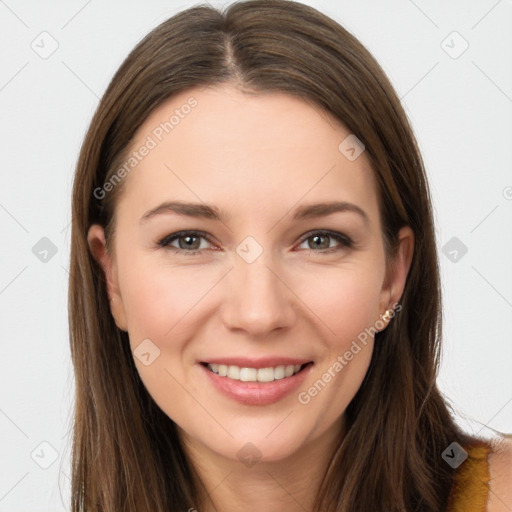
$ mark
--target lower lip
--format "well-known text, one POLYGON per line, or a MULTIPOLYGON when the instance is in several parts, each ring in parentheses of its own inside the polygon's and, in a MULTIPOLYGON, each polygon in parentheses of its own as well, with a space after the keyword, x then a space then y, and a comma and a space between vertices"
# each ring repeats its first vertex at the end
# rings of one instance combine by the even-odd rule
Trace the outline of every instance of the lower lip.
POLYGON ((311 363, 296 374, 292 376, 266 383, 240 381, 216 374, 203 365, 200 365, 203 370, 214 386, 225 395, 243 404, 250 405, 268 405, 278 401, 298 388, 303 382, 313 365, 311 363))

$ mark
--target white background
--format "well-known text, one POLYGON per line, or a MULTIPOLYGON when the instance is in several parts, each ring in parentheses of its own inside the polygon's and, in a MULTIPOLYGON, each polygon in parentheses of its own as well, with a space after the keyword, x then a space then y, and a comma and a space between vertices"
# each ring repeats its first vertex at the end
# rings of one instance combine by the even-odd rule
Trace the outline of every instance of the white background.
MULTIPOLYGON (((1 352, 0 367, 0 512, 67 510, 69 495, 69 435, 73 396, 73 380, 67 335, 67 286, 69 255, 70 189, 80 145, 98 101, 115 71, 135 44, 149 31, 176 12, 198 3, 161 1, 45 1, 0 0, 0 142, 1 146, 0 217, 1 234, 0 269, 1 352), (43 236, 51 240, 58 252, 44 264, 31 250, 43 236), (59 43, 56 51, 46 59, 41 58, 30 45, 50 46, 52 40, 39 35, 45 30, 59 43), (54 447, 56 460, 46 470, 39 466, 51 463, 52 449, 42 441, 54 447)), ((444 294, 445 337, 439 386, 461 414, 459 422, 484 435, 488 427, 512 433, 512 242, 512 0, 403 1, 305 1, 337 20, 362 41, 382 65, 402 100, 423 153, 433 193, 444 294), (453 263, 441 250, 455 236, 468 248, 468 252, 453 263), (452 32, 457 31, 470 47, 456 59, 465 42, 452 32), (471 423, 462 414, 480 423, 471 423)))

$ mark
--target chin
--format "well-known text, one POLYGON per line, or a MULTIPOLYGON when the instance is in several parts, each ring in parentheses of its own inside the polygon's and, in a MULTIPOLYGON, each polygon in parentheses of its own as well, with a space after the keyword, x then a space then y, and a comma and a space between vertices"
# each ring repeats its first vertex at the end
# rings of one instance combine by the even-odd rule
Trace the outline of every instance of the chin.
POLYGON ((287 413, 280 418, 265 422, 264 426, 258 427, 254 424, 249 429, 247 423, 239 428, 228 428, 234 438, 223 436, 216 442, 210 437, 203 441, 209 449, 221 456, 232 460, 241 462, 249 468, 257 462, 266 463, 274 463, 286 460, 299 451, 310 437, 304 429, 304 422, 301 429, 297 423, 297 417, 293 420, 295 424, 290 421, 294 414, 287 413), (273 426, 268 427, 269 423, 273 426))

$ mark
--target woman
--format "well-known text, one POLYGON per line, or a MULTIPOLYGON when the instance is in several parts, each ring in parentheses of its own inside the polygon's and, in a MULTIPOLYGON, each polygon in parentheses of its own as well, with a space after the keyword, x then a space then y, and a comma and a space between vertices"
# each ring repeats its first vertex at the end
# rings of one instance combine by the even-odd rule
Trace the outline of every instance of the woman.
POLYGON ((492 443, 466 435, 456 424, 436 384, 441 334, 440 284, 430 199, 422 160, 406 116, 386 76, 368 51, 341 26, 308 6, 282 0, 255 0, 231 5, 224 14, 210 7, 193 7, 164 22, 137 45, 114 76, 91 123, 81 151, 74 184, 70 292, 70 333, 76 380, 76 402, 72 486, 72 511, 213 510, 403 511, 484 510, 498 511, 512 506, 510 491, 512 449, 506 441, 492 443))

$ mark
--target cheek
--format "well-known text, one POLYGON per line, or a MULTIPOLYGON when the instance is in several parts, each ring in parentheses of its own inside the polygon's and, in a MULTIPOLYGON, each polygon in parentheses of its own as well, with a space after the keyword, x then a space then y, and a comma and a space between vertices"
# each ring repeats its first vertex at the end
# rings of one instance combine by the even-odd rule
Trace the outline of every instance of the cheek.
POLYGON ((342 268, 332 268, 319 270, 308 278, 303 274, 294 289, 301 299, 323 324, 327 338, 331 340, 330 347, 340 350, 366 328, 373 326, 380 316, 379 303, 381 291, 382 277, 377 266, 354 266, 342 268))
POLYGON ((313 304, 311 308, 320 319, 323 326, 323 354, 314 371, 306 383, 298 390, 297 401, 304 417, 316 418, 315 435, 319 435, 333 425, 348 406, 360 388, 370 364, 374 343, 372 327, 379 318, 378 308, 380 293, 381 275, 377 272, 354 267, 352 270, 332 272, 330 278, 317 287, 303 288, 304 303, 313 304))
POLYGON ((126 259, 120 267, 121 289, 127 320, 130 344, 139 376, 149 393, 161 409, 170 417, 184 425, 190 420, 190 412, 194 411, 196 415, 201 415, 201 409, 194 410, 195 405, 183 388, 195 393, 186 369, 188 362, 184 360, 188 343, 197 331, 194 306, 199 306, 199 302, 213 285, 211 272, 199 272, 192 267, 178 269, 169 265, 158 265, 144 257, 132 257, 126 259), (149 353, 148 361, 144 361, 144 353, 149 353))
POLYGON ((122 289, 123 302, 127 317, 128 329, 135 342, 137 338, 153 338, 160 340, 171 338, 177 339, 176 333, 181 332, 186 323, 186 316, 193 313, 193 308, 198 304, 215 282, 211 273, 199 271, 197 267, 193 266, 178 268, 168 265, 157 265, 142 258, 134 261, 129 265, 130 271, 125 274, 122 289))

